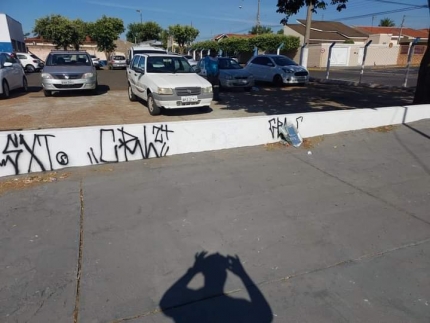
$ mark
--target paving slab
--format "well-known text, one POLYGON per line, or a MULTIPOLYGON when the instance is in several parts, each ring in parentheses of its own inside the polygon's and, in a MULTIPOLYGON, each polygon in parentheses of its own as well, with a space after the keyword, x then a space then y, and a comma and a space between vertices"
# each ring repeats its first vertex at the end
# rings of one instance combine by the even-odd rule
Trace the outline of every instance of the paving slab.
MULTIPOLYGON (((2 229, 0 251, 0 321, 13 322, 72 322, 76 298, 80 207, 83 217, 81 272, 79 283, 78 322, 209 322, 213 321, 234 322, 429 322, 430 225, 425 209, 430 207, 430 161, 428 155, 430 121, 425 120, 405 126, 384 128, 382 132, 366 130, 314 138, 298 148, 275 145, 183 155, 125 163, 70 169, 62 179, 25 188, 15 188, 0 194, 2 229), (34 251, 35 240, 53 233, 48 241, 34 251), (207 259, 195 262, 195 254, 207 251, 207 259), (190 313, 198 313, 203 316, 189 318, 190 313), (14 223, 23 230, 15 233, 14 223), (19 269, 9 272, 11 264, 19 269), (37 295, 48 287, 41 298, 37 295), (239 264, 232 259, 239 255, 239 264)), ((0 180, 13 182, 15 176, 0 180)), ((17 181, 31 177, 17 176, 17 181)))
POLYGON ((69 181, 52 183, 48 185, 39 185, 27 190, 21 189, 0 195, 0 322, 8 323, 23 322, 72 322, 75 304, 79 238, 80 199, 79 190, 79 183, 69 181))

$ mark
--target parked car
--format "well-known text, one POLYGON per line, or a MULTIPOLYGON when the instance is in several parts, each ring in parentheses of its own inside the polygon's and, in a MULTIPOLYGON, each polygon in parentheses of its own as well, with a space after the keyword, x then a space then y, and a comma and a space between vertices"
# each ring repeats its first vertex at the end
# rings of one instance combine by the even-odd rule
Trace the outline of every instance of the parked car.
POLYGON ((45 96, 51 96, 53 91, 89 90, 93 91, 95 93, 97 89, 97 72, 90 56, 86 51, 62 51, 51 51, 48 55, 46 62, 41 74, 43 87, 45 96))
POLYGON ((31 73, 40 71, 43 68, 44 64, 41 59, 36 56, 36 55, 28 53, 23 53, 18 52, 16 55, 20 62, 26 72, 31 73))
POLYGON ((258 55, 250 59, 244 69, 253 74, 256 81, 271 82, 278 86, 285 84, 298 84, 305 85, 309 80, 309 73, 305 67, 299 65, 289 58, 282 55, 273 55, 268 54, 264 55, 258 55))
POLYGON ((127 65, 126 59, 124 55, 112 55, 109 60, 108 63, 108 67, 110 70, 120 68, 120 69, 124 69, 128 66, 127 65))
MULTIPOLYGON (((247 91, 250 91, 254 85, 254 76, 237 63, 238 62, 231 58, 225 57, 218 57, 219 75, 220 88, 243 88, 247 91)), ((195 70, 198 74, 204 77, 207 75, 204 62, 204 58, 198 62, 195 70)))
POLYGON ((26 92, 28 90, 27 79, 25 75, 24 69, 19 61, 8 54, 4 53, 0 53, 0 97, 4 98, 8 98, 10 95, 10 91, 17 89, 21 89, 26 92))
POLYGON ((194 67, 195 65, 196 67, 198 63, 199 62, 192 57, 194 56, 188 55, 184 55, 183 57, 187 59, 190 65, 194 67))
POLYGON ((213 97, 212 86, 209 82, 194 72, 192 68, 184 57, 176 55, 160 54, 135 54, 131 63, 127 68, 128 88, 128 94, 130 101, 136 101, 138 97, 146 101, 150 115, 157 115, 161 113, 161 108, 169 109, 188 108, 202 108, 210 105, 213 97))
POLYGON ((100 69, 101 67, 100 60, 101 59, 95 56, 97 55, 90 55, 91 58, 94 66, 96 69, 100 69))

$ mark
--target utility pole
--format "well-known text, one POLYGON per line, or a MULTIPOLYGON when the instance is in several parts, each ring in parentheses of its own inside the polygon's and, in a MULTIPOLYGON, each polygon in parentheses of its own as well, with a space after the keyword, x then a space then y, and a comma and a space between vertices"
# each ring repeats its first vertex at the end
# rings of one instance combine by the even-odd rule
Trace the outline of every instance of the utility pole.
POLYGON ((375 16, 373 14, 372 19, 371 32, 373 32, 373 29, 375 16))
POLYGON ((304 41, 304 46, 302 49, 303 51, 303 55, 302 66, 307 67, 308 57, 308 48, 310 41, 310 36, 312 17, 312 11, 314 7, 312 1, 308 6, 307 10, 306 25, 304 41))
POLYGON ((260 0, 258 0, 257 15, 256 19, 258 20, 256 22, 257 34, 259 34, 260 26, 260 0))
POLYGON ((137 9, 136 12, 140 14, 140 22, 142 25, 142 11, 139 9, 137 9))
POLYGON ((400 40, 402 35, 403 25, 404 27, 405 17, 407 16, 403 15, 402 23, 401 23, 399 35, 398 40, 398 44, 400 44, 400 40))

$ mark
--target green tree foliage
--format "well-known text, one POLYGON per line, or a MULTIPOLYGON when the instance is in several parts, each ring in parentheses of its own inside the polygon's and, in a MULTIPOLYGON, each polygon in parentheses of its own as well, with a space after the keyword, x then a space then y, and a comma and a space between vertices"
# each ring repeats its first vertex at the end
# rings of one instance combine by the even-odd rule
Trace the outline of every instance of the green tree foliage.
POLYGON ((253 28, 247 33, 252 34, 258 35, 265 34, 269 34, 273 33, 272 29, 270 27, 260 26, 255 25, 255 26, 251 27, 253 28))
POLYGON ((160 40, 162 41, 164 49, 165 48, 169 47, 168 46, 168 40, 170 36, 168 30, 162 30, 160 34, 160 40))
POLYGON ((281 24, 286 24, 290 16, 297 14, 302 7, 308 5, 312 3, 314 8, 313 11, 315 12, 319 9, 325 9, 329 4, 336 5, 336 10, 340 11, 346 8, 346 4, 349 0, 329 0, 331 1, 325 0, 278 0, 277 8, 276 12, 281 13, 287 16, 281 20, 281 24))
POLYGON ((184 49, 184 47, 192 42, 196 39, 199 34, 199 30, 191 26, 185 25, 181 25, 177 24, 168 27, 168 31, 171 36, 173 36, 174 41, 179 45, 180 52, 182 53, 184 49))
POLYGON ((122 20, 118 18, 108 17, 104 15, 99 19, 96 22, 89 24, 89 34, 92 39, 97 42, 97 47, 99 51, 103 51, 108 54, 114 51, 116 47, 114 41, 118 39, 120 34, 125 31, 124 25, 122 20))
POLYGON ((87 34, 87 24, 80 19, 74 20, 70 20, 67 18, 60 15, 52 15, 37 19, 36 20, 33 32, 39 36, 53 43, 58 48, 67 49, 70 45, 77 50, 83 42, 87 34))
POLYGON ((282 29, 281 29, 277 31, 277 34, 283 35, 284 34, 284 30, 282 29))
POLYGON ((127 26, 128 30, 126 36, 127 41, 132 42, 137 42, 137 43, 150 40, 160 40, 161 36, 162 28, 158 23, 151 21, 143 23, 132 23, 127 26))
POLYGON ((233 38, 225 38, 219 41, 219 46, 222 50, 230 55, 237 55, 241 52, 251 52, 253 49, 252 45, 249 43, 249 39, 247 38, 231 37, 233 38))
POLYGON ((354 44, 355 43, 354 40, 350 39, 348 39, 343 42, 346 44, 354 44))
POLYGON ((214 50, 218 51, 220 48, 219 43, 215 41, 211 40, 209 41, 203 41, 195 43, 189 47, 191 48, 189 49, 196 50, 203 50, 201 49, 210 50, 214 50))
POLYGON ((283 43, 284 45, 282 50, 288 51, 296 49, 300 46, 300 38, 292 36, 276 35, 278 34, 272 35, 268 35, 259 35, 255 37, 249 39, 249 42, 252 48, 256 47, 260 50, 275 50, 283 43))
POLYGON ((389 18, 384 18, 380 20, 379 26, 382 27, 393 27, 395 26, 395 22, 389 18))

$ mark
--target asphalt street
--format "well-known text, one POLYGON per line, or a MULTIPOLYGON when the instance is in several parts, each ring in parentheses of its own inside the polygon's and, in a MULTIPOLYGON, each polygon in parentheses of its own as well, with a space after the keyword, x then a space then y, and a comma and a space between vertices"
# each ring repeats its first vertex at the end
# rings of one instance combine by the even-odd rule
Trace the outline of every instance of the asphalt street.
MULTIPOLYGON (((402 87, 405 81, 407 70, 406 68, 388 67, 364 67, 361 83, 377 84, 381 85, 402 87)), ((336 80, 342 80, 354 82, 359 82, 361 72, 361 68, 338 68, 334 67, 329 70, 329 79, 336 80)), ((410 67, 406 85, 409 87, 415 87, 417 82, 418 72, 419 67, 410 67)), ((314 78, 326 79, 327 74, 326 69, 311 69, 310 74, 314 78)))
POLYGON ((140 322, 319 322, 416 322, 429 323, 430 316, 430 121, 426 120, 407 125, 346 133, 312 139, 300 148, 275 145, 183 155, 125 163, 64 170, 58 172, 0 179, 0 321, 5 323, 26 322, 90 322, 140 322))

